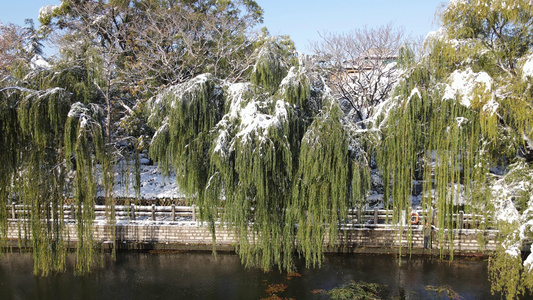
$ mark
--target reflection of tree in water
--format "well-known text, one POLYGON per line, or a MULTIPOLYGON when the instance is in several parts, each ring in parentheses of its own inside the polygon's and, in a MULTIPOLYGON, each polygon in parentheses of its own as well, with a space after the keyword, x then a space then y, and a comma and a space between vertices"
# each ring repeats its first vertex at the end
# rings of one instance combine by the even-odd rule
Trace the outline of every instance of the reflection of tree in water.
POLYGON ((448 299, 452 299, 456 300, 463 299, 458 293, 454 291, 451 287, 447 286, 433 286, 429 285, 425 287, 426 291, 430 292, 430 293, 440 297, 446 296, 448 299))

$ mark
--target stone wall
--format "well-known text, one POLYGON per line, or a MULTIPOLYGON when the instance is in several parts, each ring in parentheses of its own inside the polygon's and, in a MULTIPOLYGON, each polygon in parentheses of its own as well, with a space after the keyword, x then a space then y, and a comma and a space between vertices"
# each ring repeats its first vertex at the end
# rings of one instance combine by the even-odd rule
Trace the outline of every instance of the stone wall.
MULTIPOLYGON (((99 224, 94 225, 94 239, 100 243, 109 244, 116 242, 119 249, 200 249, 207 250, 212 249, 212 238, 208 228, 197 222, 182 222, 178 224, 122 222, 115 226, 115 239, 112 238, 112 229, 109 225, 99 224)), ((405 253, 411 244, 411 251, 418 252, 422 251, 424 240, 421 226, 414 226, 411 231, 407 227, 400 228, 396 226, 368 226, 356 228, 345 228, 340 230, 339 238, 335 246, 328 248, 329 252, 387 253, 398 253, 401 247, 405 253)), ((454 230, 453 241, 449 241, 445 238, 439 238, 438 232, 433 231, 433 249, 442 249, 448 253, 452 244, 455 254, 486 254, 496 250, 497 242, 497 231, 492 230, 480 231, 469 229, 461 230, 454 230)), ((231 250, 236 242, 235 235, 222 228, 217 228, 216 240, 217 248, 231 250)), ((20 238, 25 239, 24 227, 18 222, 8 222, 8 239, 15 243, 20 238)), ((77 242, 76 226, 73 222, 66 225, 66 234, 65 239, 72 243, 77 242)), ((447 231, 440 235, 447 237, 447 231)), ((26 238, 31 240, 31 235, 26 238)))
MULTIPOLYGON (((405 227, 401 229, 393 226, 369 228, 353 228, 344 230, 340 233, 339 238, 338 248, 346 252, 375 252, 371 248, 380 248, 384 250, 388 249, 392 252, 397 252, 396 249, 402 248, 423 249, 424 245, 424 238, 422 230, 422 226, 415 226, 410 230, 405 227), (360 250, 362 248, 367 250, 360 250)), ((441 249, 448 253, 453 248, 455 254, 475 254, 480 253, 487 254, 496 250, 497 245, 498 233, 496 230, 492 230, 480 231, 472 229, 464 229, 460 230, 453 230, 453 240, 448 240, 448 230, 443 231, 440 235, 437 231, 433 231, 431 238, 431 244, 433 249, 441 249)))

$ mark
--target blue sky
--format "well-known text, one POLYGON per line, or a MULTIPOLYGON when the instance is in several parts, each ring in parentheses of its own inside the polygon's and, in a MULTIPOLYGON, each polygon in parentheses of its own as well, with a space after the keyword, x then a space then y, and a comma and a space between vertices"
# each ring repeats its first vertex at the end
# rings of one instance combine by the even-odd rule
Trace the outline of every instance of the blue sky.
MULTIPOLYGON (((295 41, 296 46, 299 51, 309 53, 309 42, 321 40, 318 32, 326 31, 333 32, 343 32, 366 25, 370 27, 376 27, 390 22, 405 29, 406 33, 414 37, 424 36, 430 31, 438 28, 438 24, 435 20, 435 13, 442 4, 449 2, 446 0, 256 0, 265 12, 263 26, 266 26, 272 35, 287 34, 295 41)), ((50 4, 54 5, 59 4, 60 0, 0 0, 0 23, 12 23, 23 25, 26 18, 32 18, 37 22, 38 12, 41 7, 50 4)))
POLYGON ((320 41, 319 33, 324 31, 335 32, 344 32, 365 26, 377 27, 390 22, 405 29, 406 33, 414 37, 421 36, 426 36, 429 31, 436 30, 439 26, 435 19, 435 13, 442 3, 448 4, 448 0, 284 0, 256 0, 265 12, 265 24, 271 34, 289 34, 294 41, 299 51, 306 52, 310 41, 320 41))
POLYGON ((50 5, 48 4, 56 5, 62 2, 58 0, 0 0, 0 22, 4 23, 13 23, 23 25, 25 19, 29 18, 34 19, 37 25, 37 20, 39 13, 39 9, 43 6, 50 5))

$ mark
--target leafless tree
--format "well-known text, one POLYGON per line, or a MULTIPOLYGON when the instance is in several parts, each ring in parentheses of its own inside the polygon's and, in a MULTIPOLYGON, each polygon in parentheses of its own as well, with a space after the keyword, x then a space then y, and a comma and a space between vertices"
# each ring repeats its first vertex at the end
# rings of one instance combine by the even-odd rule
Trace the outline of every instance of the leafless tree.
POLYGON ((346 33, 321 33, 322 41, 313 44, 312 48, 316 56, 318 68, 325 73, 328 83, 336 93, 343 106, 353 117, 354 121, 364 126, 364 120, 372 116, 376 105, 384 101, 391 91, 397 80, 398 74, 396 63, 398 50, 406 41, 404 31, 400 28, 394 27, 391 23, 377 28, 368 28, 356 29, 346 33))
POLYGON ((12 24, 6 25, 0 24, 0 80, 2 79, 10 73, 10 69, 14 66, 16 61, 20 59, 20 54, 24 46, 24 40, 22 30, 20 27, 12 24))
POLYGON ((31 60, 34 55, 40 55, 42 52, 42 46, 34 28, 33 23, 31 19, 27 19, 26 22, 29 27, 23 27, 13 24, 4 24, 0 23, 0 80, 6 79, 6 77, 12 76, 19 77, 19 79, 25 75, 28 68, 31 60))

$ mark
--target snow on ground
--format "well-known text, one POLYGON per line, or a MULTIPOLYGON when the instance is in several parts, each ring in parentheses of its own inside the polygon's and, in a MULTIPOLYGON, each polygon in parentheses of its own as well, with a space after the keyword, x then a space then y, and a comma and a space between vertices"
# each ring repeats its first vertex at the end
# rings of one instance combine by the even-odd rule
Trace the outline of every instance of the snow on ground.
MULTIPOLYGON (((181 199, 186 198, 186 195, 180 191, 176 183, 176 176, 172 173, 164 177, 156 165, 150 165, 150 161, 147 157, 146 153, 142 153, 140 158, 141 192, 140 199, 145 200, 172 199, 181 199)), ((178 210, 174 220, 172 220, 170 211, 162 215, 157 214, 155 222, 152 220, 151 213, 145 213, 151 209, 144 206, 144 214, 136 212, 135 220, 131 220, 128 214, 116 214, 116 225, 146 226, 169 225, 197 227, 206 225, 194 220, 190 215, 182 216, 178 210)), ((113 197, 120 198, 128 198, 135 199, 136 195, 134 187, 135 178, 134 165, 133 161, 128 162, 122 161, 115 166, 115 183, 113 191, 113 197)), ((108 219, 105 215, 97 214, 95 220, 95 225, 104 225, 108 224, 108 219)), ((98 186, 97 197, 103 197, 104 193, 102 183, 101 174, 97 174, 98 181, 98 186)), ((161 211, 165 207, 158 207, 157 212, 161 211)), ((97 165, 97 169, 101 172, 101 166, 97 165)), ((142 206, 136 208, 141 210, 142 206)), ((121 209, 122 213, 125 210, 121 209)))
MULTIPOLYGON (((141 165, 141 199, 149 199, 168 198, 173 199, 186 197, 180 192, 176 184, 176 179, 174 174, 170 174, 164 178, 156 166, 141 165)), ((117 184, 118 189, 116 192, 118 197, 135 197, 135 191, 132 182, 131 182, 127 191, 125 183, 117 184)))
MULTIPOLYGON (((164 177, 156 165, 148 165, 149 161, 147 158, 143 157, 141 160, 140 172, 141 178, 141 199, 172 199, 185 198, 185 194, 179 191, 179 189, 176 183, 176 178, 175 174, 169 174, 168 176, 164 177)), ((133 162, 131 164, 129 173, 127 166, 118 164, 115 171, 115 184, 113 194, 114 197, 121 198, 134 198, 136 197, 134 186, 135 181, 134 176, 135 176, 133 162)), ((103 190, 99 190, 98 196, 103 196, 104 194, 103 190)))

